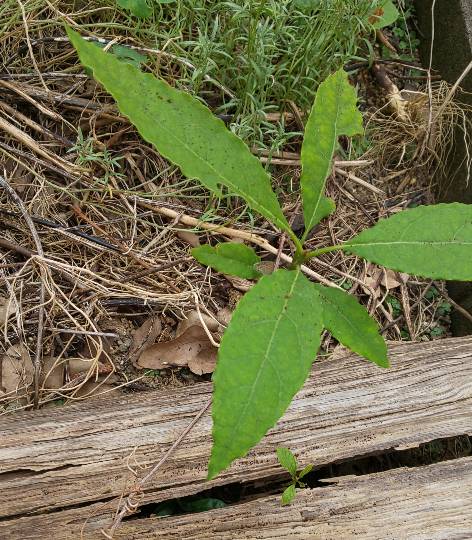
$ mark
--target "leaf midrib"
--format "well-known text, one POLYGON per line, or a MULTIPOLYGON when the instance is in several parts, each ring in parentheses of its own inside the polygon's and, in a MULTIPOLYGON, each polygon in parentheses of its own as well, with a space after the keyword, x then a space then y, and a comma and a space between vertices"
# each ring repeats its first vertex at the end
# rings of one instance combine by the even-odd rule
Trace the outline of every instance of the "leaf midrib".
POLYGON ((347 243, 342 245, 342 249, 347 249, 360 246, 381 246, 404 245, 418 245, 423 246, 428 245, 442 245, 446 244, 457 245, 472 246, 472 242, 464 241, 457 241, 446 240, 442 241, 405 241, 371 242, 347 243))
MULTIPOLYGON (((285 295, 285 301, 277 318, 269 341, 265 352, 263 360, 260 365, 257 375, 252 384, 250 395, 246 401, 242 412, 239 417, 238 421, 235 425, 232 431, 237 432, 239 427, 243 420, 246 414, 252 399, 253 399, 258 382, 263 371, 263 368, 268 360, 269 356, 269 351, 271 350, 273 341, 276 335, 283 316, 288 303, 292 298, 294 289, 300 275, 300 271, 298 268, 295 272, 294 279, 287 295, 285 295)), ((278 401, 280 405, 280 384, 279 387, 279 391, 278 401)))
MULTIPOLYGON (((329 160, 327 160, 327 165, 320 189, 318 195, 315 207, 310 218, 309 226, 307 228, 308 231, 312 229, 316 223, 314 223, 315 218, 320 202, 322 199, 327 176, 330 169, 332 165, 332 159, 336 145, 337 137, 337 128, 339 117, 340 111, 339 100, 337 97, 336 102, 336 114, 334 122, 334 136, 332 142, 330 156, 329 160)), ((337 88, 339 91, 339 83, 337 83, 337 88)), ((337 92, 336 96, 340 95, 337 92)))

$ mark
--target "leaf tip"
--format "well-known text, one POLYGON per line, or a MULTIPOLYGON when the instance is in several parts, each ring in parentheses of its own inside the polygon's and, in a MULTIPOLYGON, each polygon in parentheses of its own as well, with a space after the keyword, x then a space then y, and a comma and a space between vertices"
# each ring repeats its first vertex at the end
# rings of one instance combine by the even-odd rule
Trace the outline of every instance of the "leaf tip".
POLYGON ((207 481, 209 481, 215 478, 220 472, 226 468, 225 466, 221 466, 221 464, 215 463, 215 459, 213 451, 208 465, 207 477, 207 481))
POLYGON ((296 494, 296 489, 294 484, 290 484, 284 491, 282 495, 282 505, 285 506, 291 503, 294 498, 296 494))
POLYGON ((387 356, 385 358, 379 359, 381 360, 377 362, 378 366, 384 368, 390 368, 390 362, 387 356))

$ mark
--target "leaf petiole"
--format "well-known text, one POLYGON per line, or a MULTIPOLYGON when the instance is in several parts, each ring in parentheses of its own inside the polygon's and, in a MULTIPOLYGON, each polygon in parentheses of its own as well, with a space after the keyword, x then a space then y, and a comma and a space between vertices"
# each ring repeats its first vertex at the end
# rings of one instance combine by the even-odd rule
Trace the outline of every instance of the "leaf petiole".
POLYGON ((307 260, 315 257, 317 257, 325 253, 328 253, 333 251, 346 249, 346 245, 342 245, 329 246, 307 252, 305 256, 307 260))
POLYGON ((296 248, 296 253, 301 255, 304 251, 303 248, 303 244, 302 242, 292 230, 288 231, 287 231, 296 248))

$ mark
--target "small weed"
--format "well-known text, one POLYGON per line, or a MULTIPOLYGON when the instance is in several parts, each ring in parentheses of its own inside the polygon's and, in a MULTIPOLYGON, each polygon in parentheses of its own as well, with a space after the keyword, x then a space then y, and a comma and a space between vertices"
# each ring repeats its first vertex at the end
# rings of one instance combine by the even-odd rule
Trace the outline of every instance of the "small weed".
POLYGON ((396 298, 392 296, 388 296, 386 300, 386 301, 390 306, 392 311, 392 315, 395 319, 401 315, 403 311, 402 306, 399 300, 396 298))
MULTIPOLYGON (((398 54, 393 53, 389 48, 382 46, 382 58, 395 58, 407 60, 414 60, 420 43, 417 33, 413 30, 415 17, 415 8, 412 0, 398 0, 398 6, 400 14, 395 23, 391 28, 392 39, 398 51, 398 54)), ((422 73, 416 70, 412 70, 412 75, 421 75, 422 73)))
POLYGON ((403 53, 413 57, 418 48, 420 41, 415 31, 412 29, 413 25, 412 23, 415 17, 415 9, 412 0, 404 0, 399 2, 401 16, 397 20, 392 30, 393 35, 397 38, 399 50, 403 53))
POLYGON ((428 290, 425 295, 425 299, 431 301, 440 296, 440 294, 437 288, 433 286, 431 286, 428 290))
MULTIPOLYGON (((283 414, 295 394, 303 385, 319 347, 322 330, 328 329, 342 344, 383 368, 388 368, 387 347, 376 323, 365 308, 344 291, 311 282, 301 273, 303 264, 326 253, 343 250, 378 264, 411 274, 432 278, 467 281, 472 278, 470 264, 472 231, 467 226, 471 222, 472 206, 460 203, 425 206, 406 210, 381 220, 344 243, 310 249, 304 248, 309 232, 335 209, 335 204, 324 192, 339 138, 363 133, 362 116, 356 107, 357 97, 343 68, 332 74, 320 86, 306 126, 301 155, 302 164, 301 187, 305 228, 303 236, 299 238, 284 214, 265 170, 247 147, 206 109, 200 102, 131 66, 124 66, 114 55, 108 55, 69 29, 68 33, 84 64, 93 68, 95 77, 114 95, 120 108, 166 158, 179 165, 188 177, 197 179, 219 198, 222 186, 245 200, 250 207, 287 235, 295 248, 291 267, 263 275, 255 267, 262 260, 257 252, 246 244, 227 242, 201 245, 190 250, 197 261, 222 273, 258 281, 239 303, 222 338, 214 377, 213 424, 213 444, 208 474, 210 480, 254 446, 283 414), (241 364, 241 347, 245 347, 243 364, 241 364), (129 100, 134 93, 139 99, 129 100)), ((278 457, 293 477, 282 498, 284 504, 292 500, 301 478, 311 470, 310 465, 298 474, 295 458, 288 450, 279 450, 278 457)), ((402 309, 399 300, 391 295, 387 300, 393 313, 399 315, 402 309)))
POLYGON ((68 153, 75 153, 75 164, 82 166, 90 164, 96 164, 101 168, 104 174, 100 179, 100 183, 107 185, 112 177, 119 177, 124 178, 124 175, 116 171, 122 167, 119 162, 121 158, 119 157, 113 157, 111 153, 106 149, 100 151, 95 149, 93 139, 89 137, 85 138, 81 129, 79 127, 76 144, 69 149, 68 148, 68 153))
POLYGON ((154 378, 159 378, 161 375, 161 370, 155 369, 150 369, 145 371, 144 376, 154 378))
POLYGON ((278 447, 276 451, 279 462, 291 475, 291 482, 284 491, 282 495, 282 504, 285 505, 289 504, 294 498, 296 494, 296 487, 304 488, 307 485, 301 481, 314 467, 310 464, 305 467, 299 472, 297 472, 298 467, 296 459, 292 452, 288 448, 278 447))
POLYGON ((437 314, 442 317, 446 316, 450 314, 452 308, 451 304, 447 302, 444 302, 440 304, 437 310, 437 314))
POLYGON ((344 290, 349 291, 353 286, 353 282, 350 280, 346 280, 341 283, 341 286, 344 290))
POLYGON ((411 336, 408 330, 404 328, 403 327, 400 331, 400 335, 402 340, 407 341, 411 341, 411 336))
POLYGON ((430 329, 429 333, 432 338, 438 338, 444 336, 446 332, 446 329, 441 325, 436 325, 430 329))

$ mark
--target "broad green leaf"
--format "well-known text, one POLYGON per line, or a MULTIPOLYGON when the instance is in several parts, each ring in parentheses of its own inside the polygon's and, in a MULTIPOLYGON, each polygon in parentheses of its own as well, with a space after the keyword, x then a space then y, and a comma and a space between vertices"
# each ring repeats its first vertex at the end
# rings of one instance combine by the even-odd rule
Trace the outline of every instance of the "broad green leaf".
POLYGON ((313 468, 313 464, 310 464, 308 465, 302 469, 303 470, 299 473, 298 478, 300 480, 305 476, 311 472, 313 468))
POLYGON ((313 227, 334 210, 334 203, 324 195, 324 191, 326 179, 331 169, 333 155, 338 145, 338 139, 340 135, 352 136, 363 132, 362 117, 356 106, 357 98, 355 90, 350 84, 346 72, 342 69, 331 75, 319 86, 313 107, 307 123, 301 153, 302 168, 301 185, 304 211, 305 231, 305 238, 313 227))
POLYGON ((137 128, 144 139, 152 143, 161 154, 180 167, 185 176, 199 180, 209 189, 220 195, 220 185, 224 185, 234 193, 244 198, 250 207, 287 232, 291 231, 271 186, 270 178, 260 163, 240 138, 230 132, 221 120, 215 117, 208 108, 187 93, 174 89, 164 81, 142 72, 134 66, 120 62, 116 57, 103 51, 93 43, 85 41, 75 32, 68 28, 69 38, 76 49, 83 65, 92 69, 95 77, 115 99, 121 112, 128 117, 137 128))
POLYGON ((398 18, 400 14, 398 10, 392 0, 381 0, 379 4, 370 17, 369 21, 375 29, 380 29, 384 27, 392 25, 398 18))
POLYGON ((152 14, 152 10, 149 6, 146 0, 117 0, 118 5, 123 8, 128 10, 135 16, 139 18, 147 18, 152 14))
POLYGON ((233 460, 246 454, 282 416, 293 397, 303 384, 319 347, 322 322, 321 304, 313 284, 298 270, 278 270, 272 274, 264 276, 239 302, 221 342, 216 370, 214 374, 213 419, 213 445, 209 468, 208 477, 212 478, 229 465, 233 460))
POLYGON ((382 367, 388 367, 387 350, 385 342, 379 333, 379 329, 376 323, 369 315, 365 308, 359 304, 353 296, 339 289, 312 284, 318 291, 322 302, 323 310, 323 324, 339 342, 353 351, 382 367))
POLYGON ((297 463, 295 457, 291 451, 288 448, 280 447, 276 449, 277 456, 280 463, 291 475, 293 477, 295 477, 297 470, 297 463))
POLYGON ((294 498, 296 494, 296 489, 294 484, 289 485, 284 491, 282 495, 282 505, 286 505, 290 503, 294 498))
POLYGON ((201 263, 211 267, 222 273, 238 276, 247 279, 255 279, 261 276, 261 273, 256 270, 255 265, 260 262, 260 257, 256 254, 252 248, 243 244, 231 243, 221 243, 214 247, 207 245, 199 246, 191 250, 192 255, 201 263))
POLYGON ((435 279, 458 280, 465 281, 472 280, 472 205, 454 203, 419 207, 401 212, 379 222, 371 228, 364 231, 341 247, 368 260, 392 269, 435 279))

